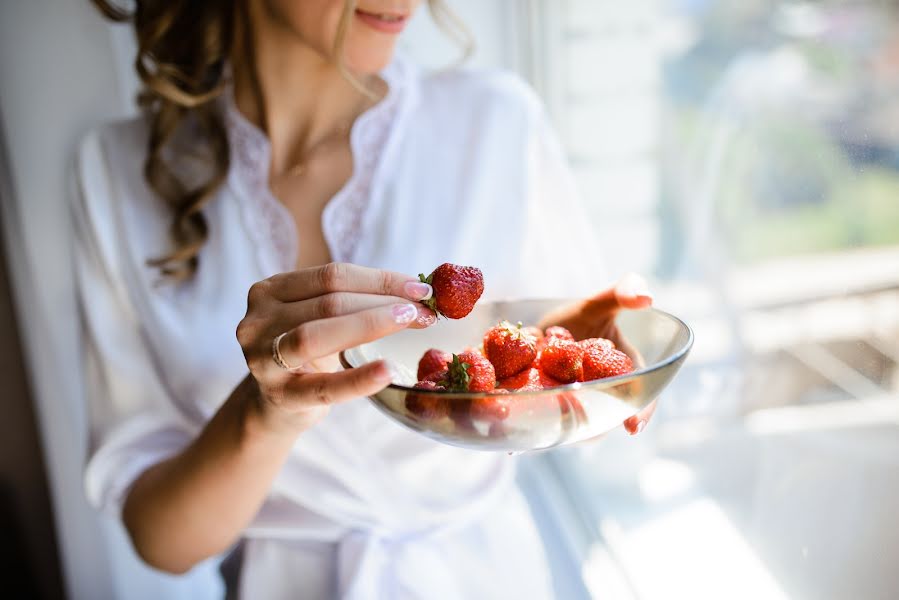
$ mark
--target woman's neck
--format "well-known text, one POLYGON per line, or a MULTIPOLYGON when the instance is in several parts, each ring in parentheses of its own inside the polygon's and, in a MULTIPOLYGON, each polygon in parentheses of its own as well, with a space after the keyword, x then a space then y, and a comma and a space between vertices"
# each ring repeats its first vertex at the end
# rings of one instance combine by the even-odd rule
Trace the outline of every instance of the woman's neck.
POLYGON ((271 175, 281 174, 304 156, 306 151, 330 136, 357 117, 385 91, 386 87, 376 75, 360 81, 377 92, 375 98, 369 97, 346 79, 335 64, 301 42, 296 35, 264 14, 253 14, 249 20, 251 30, 247 36, 239 33, 233 58, 235 102, 241 113, 267 133, 271 147, 271 175))

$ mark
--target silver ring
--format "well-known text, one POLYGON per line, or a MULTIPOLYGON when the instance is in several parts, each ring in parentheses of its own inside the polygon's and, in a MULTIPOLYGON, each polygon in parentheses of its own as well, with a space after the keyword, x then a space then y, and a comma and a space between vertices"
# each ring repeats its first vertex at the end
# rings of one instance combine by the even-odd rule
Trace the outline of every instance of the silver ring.
POLYGON ((280 349, 280 344, 283 337, 290 332, 284 332, 275 337, 272 343, 272 357, 274 362, 280 367, 285 370, 293 372, 301 371, 303 367, 301 366, 290 366, 285 360, 280 349))

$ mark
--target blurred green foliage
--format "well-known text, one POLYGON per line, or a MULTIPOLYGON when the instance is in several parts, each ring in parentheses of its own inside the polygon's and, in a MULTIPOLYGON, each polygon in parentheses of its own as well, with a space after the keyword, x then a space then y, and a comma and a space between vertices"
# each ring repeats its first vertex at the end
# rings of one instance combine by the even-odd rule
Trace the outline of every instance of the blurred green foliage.
MULTIPOLYGON (((899 145, 890 119, 899 109, 879 112, 873 96, 876 89, 889 91, 876 102, 899 106, 899 92, 880 70, 871 67, 899 38, 886 5, 836 3, 811 5, 837 33, 797 39, 776 30, 768 12, 714 3, 696 15, 700 35, 692 48, 666 65, 662 175, 667 190, 659 209, 663 227, 663 251, 658 270, 665 273, 676 267, 678 251, 686 246, 695 222, 712 221, 717 239, 714 248, 738 263, 747 263, 783 256, 879 245, 899 245, 899 145), (756 88, 736 85, 732 97, 724 86, 742 82, 728 79, 727 72, 744 57, 767 57, 785 49, 801 59, 804 87, 779 89, 777 76, 756 88)), ((769 8, 786 5, 772 1, 769 8)))

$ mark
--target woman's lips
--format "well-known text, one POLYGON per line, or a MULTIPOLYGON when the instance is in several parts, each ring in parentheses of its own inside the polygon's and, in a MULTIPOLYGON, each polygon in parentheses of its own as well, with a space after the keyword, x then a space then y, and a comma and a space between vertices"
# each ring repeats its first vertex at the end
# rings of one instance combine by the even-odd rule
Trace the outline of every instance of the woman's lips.
POLYGON ((360 20, 370 27, 378 31, 391 34, 398 34, 403 30, 408 20, 408 16, 383 13, 371 13, 356 9, 355 14, 360 20))

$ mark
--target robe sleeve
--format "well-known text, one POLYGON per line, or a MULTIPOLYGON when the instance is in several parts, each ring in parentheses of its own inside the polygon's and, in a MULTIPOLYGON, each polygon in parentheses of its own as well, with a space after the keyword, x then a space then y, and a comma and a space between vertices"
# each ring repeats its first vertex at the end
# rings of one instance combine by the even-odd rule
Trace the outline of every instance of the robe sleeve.
POLYGON ((125 200, 116 196, 106 165, 101 132, 89 134, 80 146, 74 170, 71 208, 74 227, 73 255, 81 331, 81 356, 90 427, 88 459, 85 472, 85 486, 88 499, 95 507, 118 517, 130 486, 148 468, 179 451, 194 437, 193 428, 176 407, 160 375, 142 329, 142 324, 127 285, 120 241, 123 235, 115 204, 125 200))

